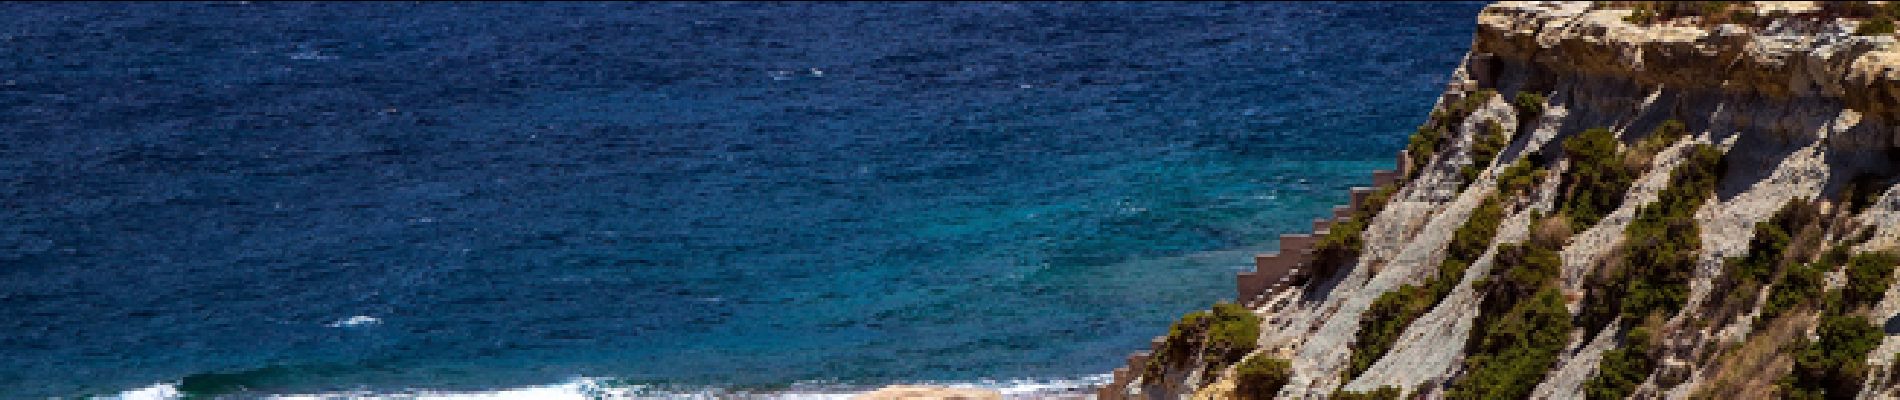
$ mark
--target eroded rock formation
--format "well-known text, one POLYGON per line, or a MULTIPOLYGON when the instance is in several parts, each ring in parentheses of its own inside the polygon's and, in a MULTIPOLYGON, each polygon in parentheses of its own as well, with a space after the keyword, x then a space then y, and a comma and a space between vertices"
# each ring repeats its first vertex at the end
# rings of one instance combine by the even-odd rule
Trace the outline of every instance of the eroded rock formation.
MULTIPOLYGON (((1157 365, 1144 355, 1101 394, 1107 398, 1349 397, 1512 398, 1758 398, 1762 397, 1879 398, 1900 396, 1894 358, 1900 350, 1900 292, 1892 284, 1900 234, 1900 50, 1890 27, 1900 8, 1877 3, 1747 2, 1644 3, 1501 2, 1482 11, 1471 51, 1401 160, 1398 173, 1316 228, 1322 230, 1292 263, 1287 252, 1262 258, 1262 271, 1242 275, 1237 297, 1260 318, 1258 339, 1242 361, 1157 365), (1322 249, 1351 256, 1332 265, 1312 259, 1322 249), (1262 359, 1286 360, 1285 372, 1261 372, 1262 359), (1260 375, 1277 378, 1271 395, 1256 394, 1260 375), (1328 245, 1326 236, 1344 228, 1353 238, 1328 245)), ((1163 336, 1154 347, 1172 346, 1168 341, 1206 342, 1163 336)))

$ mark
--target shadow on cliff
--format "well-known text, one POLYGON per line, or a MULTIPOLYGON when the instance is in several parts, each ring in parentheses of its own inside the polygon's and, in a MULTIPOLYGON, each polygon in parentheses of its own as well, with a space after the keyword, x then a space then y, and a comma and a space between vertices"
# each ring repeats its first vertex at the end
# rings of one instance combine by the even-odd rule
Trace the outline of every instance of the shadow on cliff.
POLYGON ((1803 113, 1793 111, 1769 124, 1742 124, 1742 129, 1712 132, 1711 140, 1720 143, 1733 139, 1734 143, 1726 155, 1727 169, 1717 189, 1717 200, 1729 201, 1744 193, 1757 190, 1768 190, 1761 185, 1772 184, 1776 172, 1787 167, 1801 151, 1815 149, 1823 165, 1816 168, 1822 176, 1796 176, 1783 179, 1824 179, 1818 195, 1823 199, 1840 199, 1843 191, 1854 186, 1886 188, 1895 182, 1895 155, 1887 133, 1874 128, 1876 124, 1863 123, 1843 128, 1834 126, 1841 115, 1815 112, 1803 113))

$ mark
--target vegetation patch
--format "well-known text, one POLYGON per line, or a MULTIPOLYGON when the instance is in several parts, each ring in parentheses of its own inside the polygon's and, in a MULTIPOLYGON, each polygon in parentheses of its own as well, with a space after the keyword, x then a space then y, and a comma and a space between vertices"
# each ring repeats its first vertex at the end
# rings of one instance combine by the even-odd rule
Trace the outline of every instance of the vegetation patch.
POLYGON ((1761 319, 1772 319, 1791 309, 1805 305, 1813 306, 1813 300, 1822 298, 1825 283, 1824 278, 1827 268, 1819 263, 1801 263, 1788 268, 1781 280, 1776 284, 1763 307, 1761 319))
POLYGON ((1545 97, 1534 93, 1526 92, 1519 92, 1513 101, 1513 105, 1521 116, 1529 116, 1534 117, 1542 114, 1546 101, 1545 97))
POLYGON ((1685 301, 1701 245, 1698 225, 1692 215, 1713 192, 1723 166, 1722 152, 1704 143, 1691 149, 1682 165, 1672 172, 1672 179, 1655 202, 1642 207, 1625 231, 1618 257, 1614 257, 1593 276, 1579 318, 1587 327, 1602 327, 1618 315, 1634 321, 1656 312, 1672 316, 1685 301))
POLYGON ((1535 188, 1549 173, 1543 168, 1534 165, 1529 157, 1524 157, 1505 169, 1499 179, 1499 191, 1503 196, 1511 198, 1524 198, 1529 196, 1535 188))
POLYGON ((1621 205, 1626 191, 1636 178, 1636 172, 1628 169, 1620 162, 1619 144, 1613 132, 1602 128, 1592 128, 1565 140, 1563 146, 1569 166, 1559 193, 1558 211, 1570 219, 1570 225, 1579 229, 1594 225, 1610 212, 1621 205))
MULTIPOLYGON (((1614 257, 1592 277, 1578 320, 1588 327, 1597 328, 1620 316, 1626 321, 1657 320, 1676 313, 1685 302, 1701 245, 1699 227, 1692 215, 1713 192, 1722 170, 1722 154, 1711 145, 1699 145, 1689 150, 1685 161, 1672 172, 1670 185, 1659 194, 1656 201, 1641 208, 1624 233, 1624 238, 1614 257)), ((1624 398, 1656 368, 1657 360, 1648 345, 1651 333, 1650 329, 1638 328, 1624 332, 1621 346, 1607 351, 1599 363, 1596 375, 1586 383, 1586 395, 1593 399, 1624 398)))
MULTIPOLYGON (((1848 399, 1856 395, 1868 370, 1864 357, 1883 339, 1883 331, 1863 317, 1865 311, 1878 303, 1892 284, 1895 264, 1900 262, 1900 256, 1887 252, 1869 252, 1851 255, 1852 239, 1839 242, 1823 253, 1820 249, 1826 222, 1841 220, 1822 215, 1817 205, 1810 201, 1796 199, 1783 206, 1772 218, 1757 224, 1747 254, 1727 261, 1723 286, 1754 292, 1763 280, 1773 287, 1761 310, 1762 331, 1738 347, 1726 352, 1715 367, 1712 380, 1696 398, 1759 398, 1777 394, 1784 399, 1848 399), (1838 268, 1846 275, 1844 285, 1838 290, 1826 291, 1825 274, 1838 268), (1813 325, 1818 313, 1819 325, 1811 341, 1805 330, 1813 325)), ((1852 213, 1850 201, 1835 210, 1839 213, 1852 213)))
POLYGON ((1895 33, 1895 20, 1900 18, 1900 4, 1889 2, 1879 6, 1865 2, 1823 2, 1827 3, 1844 3, 1842 4, 1826 4, 1829 10, 1847 17, 1857 17, 1864 20, 1855 28, 1854 35, 1864 36, 1887 35, 1895 33))
POLYGON ((1596 375, 1586 382, 1585 389, 1586 398, 1594 400, 1603 399, 1613 400, 1629 398, 1636 387, 1656 368, 1655 361, 1650 352, 1649 342, 1651 338, 1648 328, 1639 327, 1627 331, 1622 341, 1623 345, 1607 351, 1602 355, 1596 375))
POLYGON ((1508 143, 1508 141, 1503 132, 1502 126, 1492 119, 1483 122, 1481 132, 1474 138, 1470 151, 1472 163, 1461 168, 1460 173, 1462 180, 1468 184, 1475 181, 1482 171, 1487 168, 1508 143))
POLYGON ((1347 380, 1362 373, 1388 351, 1406 327, 1440 301, 1462 279, 1465 269, 1481 255, 1495 236, 1505 210, 1494 195, 1486 199, 1454 234, 1445 259, 1435 274, 1419 285, 1404 285, 1395 290, 1383 294, 1373 302, 1362 316, 1360 328, 1356 334, 1353 349, 1346 374, 1347 380))
POLYGON ((1235 397, 1246 400, 1261 400, 1272 399, 1292 377, 1290 362, 1284 359, 1262 356, 1246 359, 1237 366, 1235 371, 1236 387, 1235 397))
POLYGON ((1783 399, 1852 399, 1858 392, 1868 369, 1865 358, 1880 342, 1883 337, 1882 330, 1863 317, 1857 316, 1823 316, 1816 333, 1818 340, 1802 339, 1802 344, 1795 355, 1793 372, 1781 382, 1780 386, 1783 391, 1783 399))
POLYGON ((1638 141, 1636 145, 1624 155, 1625 169, 1633 172, 1645 170, 1651 162, 1654 156, 1687 134, 1686 125, 1678 120, 1671 119, 1663 122, 1651 132, 1651 134, 1638 141))
POLYGON ((1891 285, 1893 278, 1893 270, 1900 257, 1888 252, 1869 252, 1855 255, 1847 261, 1846 270, 1847 279, 1842 291, 1842 302, 1849 308, 1870 307, 1878 303, 1891 285))
POLYGON ((1172 325, 1160 351, 1151 358, 1144 371, 1144 378, 1154 378, 1165 375, 1168 369, 1187 365, 1204 364, 1210 370, 1217 370, 1238 361, 1256 348, 1259 335, 1260 319, 1249 310, 1239 305, 1225 302, 1216 304, 1209 310, 1190 312, 1172 325))
POLYGON ((1805 336, 1812 322, 1810 317, 1789 317, 1771 320, 1756 330, 1740 345, 1725 350, 1713 365, 1708 381, 1690 398, 1700 400, 1755 399, 1777 397, 1776 381, 1787 374, 1793 364, 1791 354, 1797 350, 1800 341, 1795 338, 1805 336))
MULTIPOLYGON (((1811 287, 1811 281, 1820 275, 1800 265, 1821 242, 1820 211, 1816 203, 1802 199, 1792 199, 1768 220, 1756 223, 1746 255, 1725 260, 1723 276, 1716 283, 1720 289, 1733 295, 1723 297, 1712 303, 1717 309, 1710 313, 1724 320, 1753 308, 1761 285, 1784 282, 1787 274, 1799 275, 1795 284, 1811 295, 1818 294, 1819 287, 1811 287)), ((1784 297, 1770 302, 1769 311, 1764 314, 1770 318, 1797 299, 1784 297)))
POLYGON ((1893 17, 1886 15, 1880 15, 1865 21, 1856 27, 1854 35, 1864 36, 1893 34, 1895 31, 1895 26, 1893 17))
POLYGON ((1380 212, 1395 194, 1398 189, 1398 185, 1391 185, 1380 188, 1354 209, 1347 220, 1337 222, 1329 227, 1325 235, 1321 236, 1314 248, 1314 256, 1315 276, 1324 277, 1330 276, 1337 270, 1356 261, 1363 249, 1364 243, 1363 234, 1373 218, 1380 212))
POLYGON ((1553 284, 1544 287, 1531 297, 1511 299, 1486 297, 1485 302, 1511 302, 1510 310, 1475 327, 1465 364, 1467 372, 1454 382, 1447 394, 1448 399, 1485 399, 1526 398, 1554 363, 1568 339, 1573 324, 1560 290, 1553 284))
POLYGON ((1496 95, 1495 91, 1486 89, 1471 93, 1458 101, 1448 102, 1432 114, 1425 125, 1421 126, 1409 140, 1406 149, 1410 159, 1412 173, 1423 170, 1434 156, 1454 139, 1454 135, 1470 115, 1496 95))
POLYGON ((1756 12, 1751 2, 1727 1, 1613 1, 1600 3, 1610 8, 1631 9, 1633 12, 1622 19, 1626 22, 1636 24, 1649 24, 1691 17, 1695 18, 1696 26, 1711 27, 1722 24, 1760 25, 1766 22, 1756 12))
POLYGON ((1572 323, 1561 292, 1556 283, 1561 274, 1562 258, 1553 248, 1533 243, 1526 245, 1500 245, 1492 272, 1478 287, 1483 296, 1479 315, 1467 344, 1466 373, 1453 383, 1446 397, 1458 399, 1526 398, 1553 362, 1568 339, 1572 323))

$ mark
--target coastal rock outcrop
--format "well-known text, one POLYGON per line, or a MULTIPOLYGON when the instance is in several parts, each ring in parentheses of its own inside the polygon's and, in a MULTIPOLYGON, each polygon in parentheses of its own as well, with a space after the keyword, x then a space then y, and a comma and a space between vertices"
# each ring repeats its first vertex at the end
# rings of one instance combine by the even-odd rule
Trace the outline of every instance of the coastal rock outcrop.
MULTIPOLYGON (((1099 393, 1104 398, 1746 398, 1773 397, 1879 398, 1900 396, 1895 356, 1900 345, 1900 291, 1892 284, 1900 252, 1900 45, 1892 32, 1900 6, 1881 3, 1753 2, 1499 2, 1481 12, 1470 52, 1392 172, 1314 228, 1318 231, 1239 277, 1237 300, 1259 317, 1257 338, 1241 357, 1174 358, 1169 365, 1141 353, 1099 393)), ((1212 335, 1178 328, 1154 342, 1154 349, 1207 349, 1212 335)))

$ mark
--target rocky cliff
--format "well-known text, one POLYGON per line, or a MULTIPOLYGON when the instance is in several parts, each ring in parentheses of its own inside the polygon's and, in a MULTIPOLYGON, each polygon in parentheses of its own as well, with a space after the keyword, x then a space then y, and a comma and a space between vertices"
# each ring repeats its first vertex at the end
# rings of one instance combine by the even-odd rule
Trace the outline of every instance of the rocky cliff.
POLYGON ((1900 7, 1877 3, 1747 2, 1501 2, 1482 11, 1472 49, 1400 160, 1396 178, 1363 192, 1297 247, 1262 257, 1261 270, 1241 275, 1239 303, 1185 318, 1101 390, 1104 398, 1764 398, 1880 398, 1900 396, 1893 365, 1900 348, 1900 292, 1893 283, 1900 225, 1900 48, 1891 32, 1900 7))

